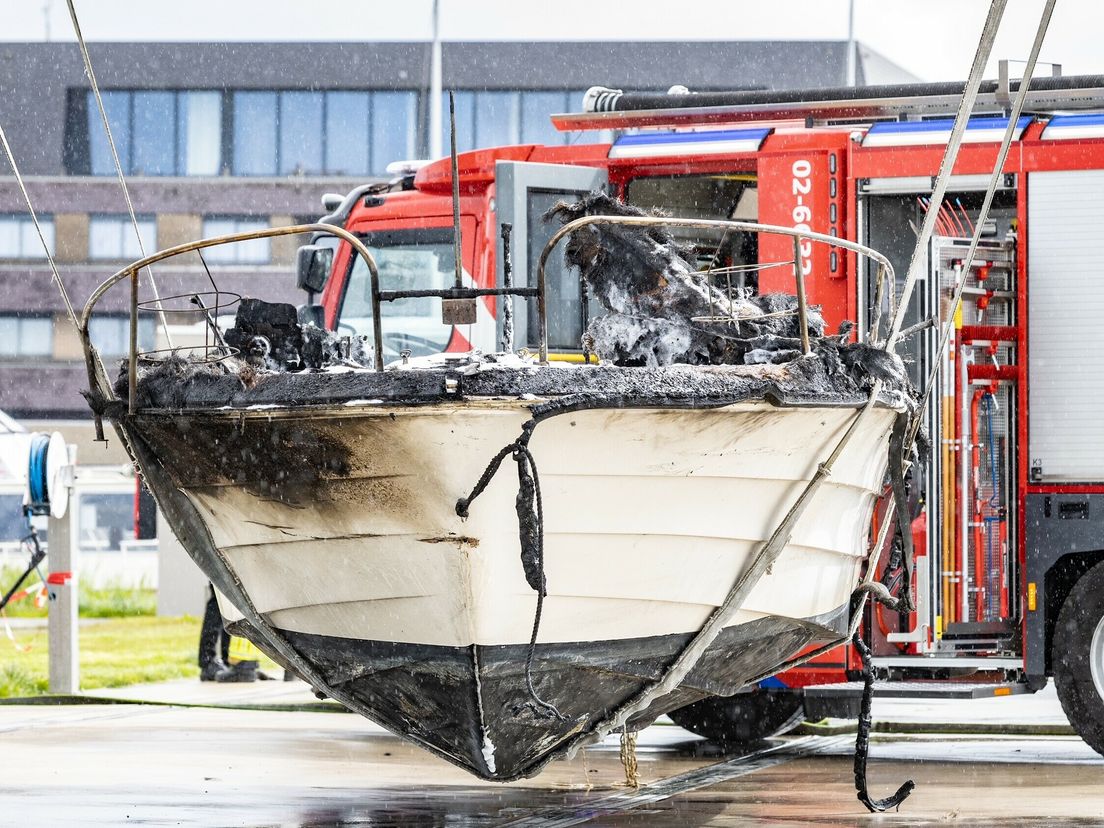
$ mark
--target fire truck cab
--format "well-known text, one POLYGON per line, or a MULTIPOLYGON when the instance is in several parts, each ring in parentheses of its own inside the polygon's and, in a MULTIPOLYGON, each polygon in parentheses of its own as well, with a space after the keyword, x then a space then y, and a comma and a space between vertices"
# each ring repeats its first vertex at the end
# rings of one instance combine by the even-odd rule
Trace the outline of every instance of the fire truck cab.
MULTIPOLYGON (((533 284, 536 259, 557 228, 541 218, 554 203, 604 188, 628 203, 682 217, 736 219, 806 228, 872 246, 890 258, 902 283, 925 211, 938 210, 938 227, 905 324, 915 327, 900 349, 918 387, 938 368, 925 419, 931 452, 912 475, 915 613, 900 615, 869 608, 862 628, 874 651, 880 695, 974 698, 1036 691, 1052 676, 1070 722, 1092 747, 1104 754, 1104 424, 1104 366, 1095 349, 1104 341, 1104 267, 1097 243, 1104 220, 1104 77, 1047 78, 1031 91, 1007 159, 946 352, 936 346, 1004 132, 1011 89, 988 83, 968 127, 943 206, 928 201, 953 122, 953 95, 931 86, 778 92, 623 96, 614 90, 590 90, 583 113, 553 117, 559 128, 596 132, 597 141, 557 147, 530 145, 483 149, 458 156, 464 282, 476 287, 533 284)), ((327 203, 329 222, 361 236, 377 260, 383 289, 444 288, 454 277, 450 159, 403 171, 390 185, 368 185, 327 203)), ((672 715, 678 722, 726 745, 761 738, 805 717, 854 713, 859 695, 859 657, 846 645, 732 698, 709 700, 672 715)), ((503 347, 503 314, 495 296, 481 297, 474 325, 443 325, 439 298, 405 298, 384 305, 383 343, 388 357, 503 347)), ((300 251, 300 284, 310 293, 303 318, 371 337, 369 274, 343 243, 321 234, 300 251)), ((793 291, 792 251, 783 237, 688 229, 679 234, 704 266, 719 265, 731 286, 759 292, 793 291)), ((820 305, 830 328, 850 319, 862 337, 874 320, 875 274, 844 252, 811 245, 800 256, 810 302, 820 305)), ((553 359, 577 359, 588 313, 578 279, 554 254, 549 261, 549 342, 553 359)), ((535 320, 520 299, 513 305, 514 348, 536 342, 535 320)), ((899 571, 878 573, 893 592, 901 584, 899 571)))

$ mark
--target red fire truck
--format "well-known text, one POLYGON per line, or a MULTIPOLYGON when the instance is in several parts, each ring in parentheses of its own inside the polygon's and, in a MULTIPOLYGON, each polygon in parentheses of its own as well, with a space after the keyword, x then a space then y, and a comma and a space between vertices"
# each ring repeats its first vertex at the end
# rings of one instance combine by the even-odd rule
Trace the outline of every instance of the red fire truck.
MULTIPOLYGON (((1104 754, 1104 422, 1096 405, 1104 401, 1104 364, 1095 348, 1104 336, 1104 265, 1095 245, 1104 224, 1104 77, 1055 77, 1033 81, 982 237, 948 350, 938 352, 938 326, 922 327, 905 341, 902 352, 918 385, 939 365, 927 412, 931 457, 913 473, 916 612, 906 615, 868 609, 863 629, 874 650, 880 695, 972 698, 1034 692, 1053 676, 1070 721, 1090 745, 1104 754)), ((962 83, 774 92, 639 94, 591 89, 580 114, 553 116, 558 128, 593 133, 597 142, 555 146, 508 146, 463 153, 458 158, 464 279, 478 287, 502 285, 508 244, 515 286, 534 280, 535 260, 556 228, 541 219, 550 205, 602 188, 630 203, 680 216, 798 226, 867 244, 889 256, 902 280, 925 211, 940 210, 925 275, 911 301, 908 324, 945 319, 1018 85, 985 82, 942 206, 928 203, 962 83)), ((451 172, 448 158, 400 172, 395 181, 324 199, 329 222, 361 235, 377 259, 384 289, 444 288, 453 280, 451 172)), ((805 716, 840 715, 857 708, 859 658, 847 645, 733 697, 705 701, 672 715, 679 723, 727 745, 771 735, 805 716)), ((326 326, 371 335, 368 275, 344 245, 321 234, 300 251, 300 284, 310 295, 302 313, 326 326)), ((382 341, 390 356, 501 347, 503 316, 494 296, 483 298, 475 325, 442 325, 439 299, 405 299, 386 306, 382 341)), ((844 252, 812 245, 801 253, 811 303, 819 304, 830 327, 853 319, 861 336, 872 322, 875 275, 844 252)), ((549 343, 557 359, 577 359, 586 312, 577 277, 552 258, 549 271, 549 343)), ((788 239, 693 230, 680 235, 702 262, 731 265, 793 261, 788 239)), ((793 291, 791 269, 743 269, 741 287, 761 292, 793 291)), ((536 340, 535 320, 519 299, 512 311, 518 348, 536 340)))

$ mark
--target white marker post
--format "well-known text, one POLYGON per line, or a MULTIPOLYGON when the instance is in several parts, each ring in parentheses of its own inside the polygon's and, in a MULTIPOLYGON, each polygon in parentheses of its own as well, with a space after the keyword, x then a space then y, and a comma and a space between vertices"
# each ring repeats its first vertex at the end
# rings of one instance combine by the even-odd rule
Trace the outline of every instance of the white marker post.
POLYGON ((70 464, 50 478, 52 507, 48 522, 48 573, 47 577, 48 607, 48 656, 49 676, 48 689, 50 693, 72 695, 80 692, 78 608, 77 552, 73 530, 73 510, 67 508, 73 480, 74 448, 69 447, 70 464), (60 509, 55 505, 60 501, 62 505, 60 509), (65 495, 60 496, 62 487, 65 495))

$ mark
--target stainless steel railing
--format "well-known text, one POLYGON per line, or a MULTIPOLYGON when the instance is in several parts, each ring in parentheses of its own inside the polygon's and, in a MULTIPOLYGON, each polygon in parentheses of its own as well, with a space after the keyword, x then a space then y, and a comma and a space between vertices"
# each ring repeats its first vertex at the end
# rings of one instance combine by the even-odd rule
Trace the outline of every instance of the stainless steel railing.
POLYGON ((538 304, 540 361, 548 362, 548 343, 546 266, 551 253, 562 239, 582 227, 594 225, 666 226, 773 234, 791 237, 793 246, 793 260, 758 266, 789 266, 793 269, 798 307, 799 326, 803 350, 809 353, 808 309, 802 247, 806 240, 853 252, 878 263, 877 296, 872 336, 877 337, 879 313, 885 284, 894 285, 894 269, 886 257, 869 247, 832 236, 796 228, 739 221, 625 216, 587 216, 567 223, 550 238, 538 260, 537 287, 476 288, 456 288, 421 290, 381 290, 376 261, 361 239, 343 228, 327 224, 305 224, 217 236, 170 247, 127 265, 97 287, 84 306, 77 322, 91 385, 108 401, 117 399, 89 335, 89 325, 95 307, 109 289, 123 280, 130 281, 129 343, 127 357, 128 385, 128 412, 136 411, 137 368, 139 356, 138 341, 139 271, 149 265, 183 254, 226 244, 257 239, 316 232, 326 233, 346 241, 365 262, 370 276, 375 371, 384 370, 381 302, 416 297, 435 297, 445 299, 469 299, 490 295, 535 298, 538 304))

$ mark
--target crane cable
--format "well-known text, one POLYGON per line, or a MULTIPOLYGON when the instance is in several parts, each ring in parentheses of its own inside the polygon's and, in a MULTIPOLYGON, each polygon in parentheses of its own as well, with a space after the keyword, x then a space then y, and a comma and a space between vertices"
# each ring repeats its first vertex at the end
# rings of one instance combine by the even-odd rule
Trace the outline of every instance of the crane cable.
MULTIPOLYGON (((90 57, 81 29, 73 0, 66 0, 77 41, 81 52, 86 73, 102 120, 117 176, 137 240, 142 259, 147 255, 138 225, 136 214, 119 157, 90 57)), ((168 348, 173 348, 174 344, 168 326, 166 315, 151 267, 145 268, 156 304, 168 348)))
POLYGON ((0 141, 19 188, 27 205, 29 213, 43 248, 45 255, 62 298, 68 318, 75 328, 79 330, 79 326, 74 309, 65 287, 29 194, 2 126, 0 124, 0 141))

